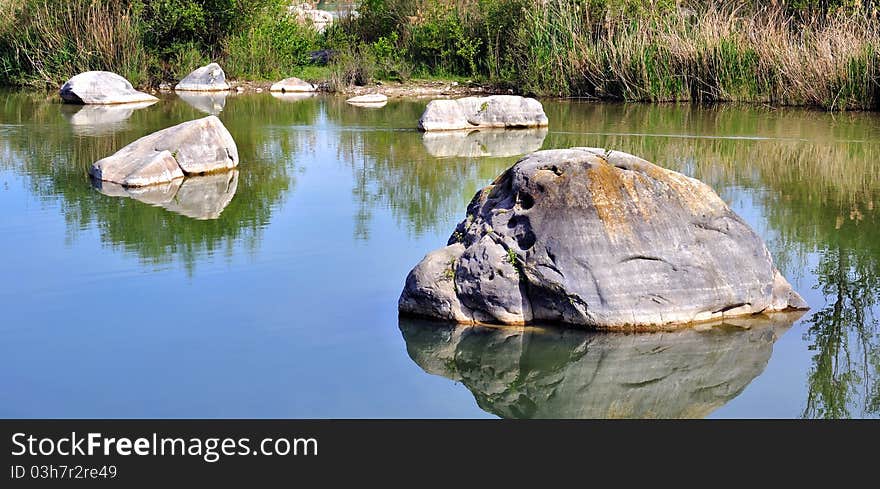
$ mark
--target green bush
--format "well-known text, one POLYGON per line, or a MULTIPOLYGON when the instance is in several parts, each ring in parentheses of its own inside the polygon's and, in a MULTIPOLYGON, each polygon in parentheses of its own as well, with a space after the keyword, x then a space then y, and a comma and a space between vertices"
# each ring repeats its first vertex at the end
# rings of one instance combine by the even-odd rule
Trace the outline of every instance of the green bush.
POLYGON ((226 59, 226 70, 232 76, 253 79, 275 79, 290 76, 296 69, 309 63, 309 52, 321 48, 321 36, 310 26, 303 26, 287 15, 279 15, 278 11, 267 10, 250 24, 248 28, 227 38, 225 43, 226 59))

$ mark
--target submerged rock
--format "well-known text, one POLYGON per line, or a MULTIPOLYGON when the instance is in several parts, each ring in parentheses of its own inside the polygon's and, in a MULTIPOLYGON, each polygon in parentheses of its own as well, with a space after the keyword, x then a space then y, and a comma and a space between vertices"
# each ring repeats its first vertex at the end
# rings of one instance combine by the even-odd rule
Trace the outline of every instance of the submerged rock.
POLYGON ((65 102, 80 104, 118 104, 142 102, 154 102, 159 99, 151 95, 135 90, 130 82, 123 77, 114 73, 105 71, 88 71, 74 76, 63 85, 58 93, 65 102))
POLYGON ((383 94, 376 93, 372 94, 369 94, 353 97, 346 100, 347 103, 354 105, 369 107, 379 107, 383 106, 387 103, 388 97, 383 94))
POLYGON ((125 187, 116 183, 94 180, 93 185, 98 191, 106 195, 116 197, 126 197, 171 211, 197 220, 217 219, 232 200, 237 189, 238 170, 181 178, 165 183, 144 187, 125 187))
POLYGON ((483 128, 522 128, 548 126, 548 120, 541 103, 535 99, 509 95, 495 95, 486 97, 468 97, 457 99, 443 99, 430 101, 418 122, 419 129, 425 131, 442 131, 483 128))
POLYGON ((427 132, 423 134, 423 143, 428 153, 432 156, 440 158, 447 157, 508 157, 521 155, 540 150, 548 131, 546 127, 539 128, 515 130, 495 129, 476 130, 468 132, 460 131, 427 132))
POLYGON ((238 157, 237 146, 229 133, 217 117, 210 116, 205 118, 186 122, 161 130, 132 142, 111 156, 99 160, 90 167, 90 174, 97 179, 131 187, 152 185, 170 181, 184 176, 230 169, 238 165, 238 157))
POLYGON ((175 86, 175 90, 184 91, 228 91, 231 87, 226 83, 225 74, 221 67, 216 63, 211 63, 207 65, 199 68, 190 73, 175 86))
POLYGON ((127 128, 127 121, 133 114, 137 110, 152 106, 157 101, 148 101, 122 104, 106 105, 62 105, 61 110, 63 115, 73 127, 73 132, 78 135, 94 136, 113 133, 127 128))
POLYGON ((176 91, 178 97, 189 105, 204 113, 212 115, 219 115, 225 107, 226 102, 229 92, 204 92, 176 91))
POLYGON ((270 91, 274 92, 291 93, 307 93, 316 91, 316 87, 312 84, 295 77, 289 77, 274 84, 270 87, 270 91))
POLYGON ((410 358, 428 373, 445 377, 461 383, 471 391, 481 409, 505 418, 703 418, 736 397, 764 370, 772 353, 773 345, 803 313, 796 312, 727 320, 706 328, 686 328, 675 331, 633 334, 590 332, 568 328, 498 328, 442 325, 432 321, 401 317, 400 326, 410 358))
POLYGON ((610 329, 654 328, 673 323, 684 323, 791 309, 802 309, 808 306, 776 269, 764 242, 708 185, 625 153, 593 148, 539 151, 523 158, 477 194, 468 207, 467 218, 459 224, 445 247, 430 253, 410 272, 399 301, 400 312, 466 323, 520 324, 547 321, 610 329))

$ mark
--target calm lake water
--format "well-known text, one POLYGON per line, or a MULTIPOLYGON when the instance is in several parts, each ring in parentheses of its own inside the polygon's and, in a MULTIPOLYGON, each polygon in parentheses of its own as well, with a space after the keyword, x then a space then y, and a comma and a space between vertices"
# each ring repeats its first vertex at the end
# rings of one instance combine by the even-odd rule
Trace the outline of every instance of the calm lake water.
POLYGON ((332 96, 282 100, 266 94, 186 100, 172 95, 143 109, 62 106, 41 95, 0 92, 0 335, 0 417, 569 417, 642 416, 779 417, 877 417, 880 412, 880 329, 876 321, 880 291, 880 115, 831 114, 789 109, 624 105, 545 101, 551 131, 426 138, 413 128, 427 101, 393 101, 379 110, 353 107, 332 96), (453 327, 398 318, 396 304, 407 273, 426 253, 444 244, 474 193, 529 150, 575 146, 601 146, 629 152, 708 182, 766 241, 780 269, 813 308, 805 315, 660 334, 594 334, 559 328, 502 329, 453 327), (237 172, 144 192, 92 188, 87 166, 139 137, 180 122, 204 116, 204 110, 217 112, 237 142, 242 162, 237 172))

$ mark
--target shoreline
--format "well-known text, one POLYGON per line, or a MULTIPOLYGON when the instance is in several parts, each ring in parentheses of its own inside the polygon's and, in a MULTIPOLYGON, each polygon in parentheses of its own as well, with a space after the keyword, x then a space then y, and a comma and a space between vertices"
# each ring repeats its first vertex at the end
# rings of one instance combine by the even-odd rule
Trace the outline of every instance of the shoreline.
MULTIPOLYGON (((348 86, 341 89, 330 89, 330 83, 325 80, 320 80, 313 83, 317 88, 316 93, 336 94, 350 96, 357 96, 375 93, 383 94, 390 98, 416 98, 491 95, 505 94, 522 95, 511 89, 504 89, 490 85, 485 85, 472 82, 461 82, 449 80, 415 80, 407 82, 376 82, 372 84, 363 86, 348 86)), ((226 80, 230 87, 229 92, 238 94, 270 92, 270 87, 275 83, 270 81, 226 80)), ((142 91, 152 94, 167 94, 175 92, 172 82, 163 82, 157 87, 136 87, 142 91)))

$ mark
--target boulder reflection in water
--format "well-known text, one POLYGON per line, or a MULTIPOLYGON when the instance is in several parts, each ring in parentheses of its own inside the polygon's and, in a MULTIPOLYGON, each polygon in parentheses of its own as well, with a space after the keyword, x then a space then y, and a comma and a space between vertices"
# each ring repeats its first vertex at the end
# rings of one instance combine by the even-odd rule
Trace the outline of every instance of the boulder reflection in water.
POLYGON ((461 382, 472 392, 480 408, 503 418, 701 418, 738 396, 752 380, 763 372, 771 355, 774 343, 803 313, 794 312, 727 320, 721 323, 667 332, 645 333, 605 333, 555 327, 497 327, 452 325, 402 316, 399 324, 410 358, 427 372, 461 382))
POLYGON ((92 180, 92 185, 102 194, 115 197, 127 197, 198 220, 217 219, 233 198, 237 189, 238 179, 238 170, 198 176, 192 176, 162 184, 143 187, 126 187, 106 181, 92 180))
POLYGON ((127 120, 131 117, 135 110, 146 108, 156 103, 156 101, 108 105, 75 105, 65 104, 60 106, 62 114, 72 126, 74 134, 82 136, 96 136, 115 133, 127 128, 127 120))
POLYGON ((506 130, 504 129, 486 129, 471 131, 447 131, 427 132, 423 134, 423 143, 427 151, 431 156, 439 158, 454 157, 508 157, 517 156, 540 150, 549 130, 545 127, 540 128, 506 130))
POLYGON ((182 100, 199 111, 212 115, 219 115, 225 107, 227 97, 230 93, 225 91, 211 92, 198 92, 176 91, 177 96, 182 100))

